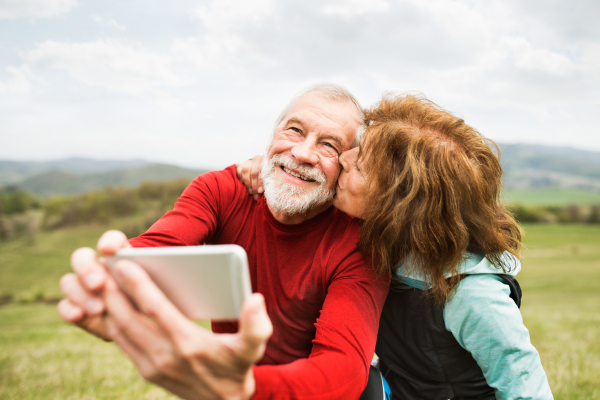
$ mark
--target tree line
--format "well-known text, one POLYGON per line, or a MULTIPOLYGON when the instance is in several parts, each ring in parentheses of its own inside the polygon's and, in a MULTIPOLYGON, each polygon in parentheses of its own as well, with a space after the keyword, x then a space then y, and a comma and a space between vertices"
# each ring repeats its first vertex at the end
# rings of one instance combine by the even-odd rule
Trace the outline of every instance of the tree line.
MULTIPOLYGON (((24 236, 33 241, 37 232, 41 230, 50 231, 63 228, 94 223, 105 224, 115 219, 140 215, 120 227, 130 238, 142 233, 167 211, 170 210, 189 182, 186 178, 167 182, 146 182, 136 188, 111 187, 74 196, 59 196, 43 199, 23 190, 9 187, 0 189, 0 241, 6 241, 24 236)), ((584 205, 573 204, 558 206, 534 206, 519 204, 514 204, 507 206, 520 223, 579 223, 600 224, 600 204, 584 205)))
POLYGON ((22 190, 10 188, 0 190, 0 241, 6 241, 25 236, 32 240, 39 229, 49 231, 63 228, 94 223, 105 224, 116 218, 128 217, 140 214, 140 218, 121 227, 130 237, 139 235, 168 210, 172 209, 175 202, 189 183, 186 179, 164 182, 146 182, 136 188, 112 187, 73 196, 58 196, 42 199, 22 190))

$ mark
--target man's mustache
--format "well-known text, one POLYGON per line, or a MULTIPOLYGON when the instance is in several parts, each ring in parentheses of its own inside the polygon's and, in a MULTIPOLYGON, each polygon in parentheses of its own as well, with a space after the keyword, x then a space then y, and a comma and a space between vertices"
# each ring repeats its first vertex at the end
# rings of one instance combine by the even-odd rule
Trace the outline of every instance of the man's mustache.
POLYGON ((282 166, 293 171, 298 173, 304 177, 315 181, 320 184, 327 183, 327 177, 323 172, 316 168, 308 166, 304 164, 299 163, 291 157, 287 155, 283 154, 275 154, 269 161, 269 170, 277 166, 282 166))

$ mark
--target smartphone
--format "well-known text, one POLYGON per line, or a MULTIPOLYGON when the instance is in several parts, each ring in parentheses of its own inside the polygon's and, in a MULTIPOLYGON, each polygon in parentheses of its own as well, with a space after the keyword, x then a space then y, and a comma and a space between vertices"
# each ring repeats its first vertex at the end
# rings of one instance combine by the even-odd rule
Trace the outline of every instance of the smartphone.
POLYGON ((110 269, 117 260, 127 259, 135 262, 145 269, 151 278, 180 311, 190 319, 233 320, 238 319, 243 301, 252 293, 246 251, 238 245, 203 245, 195 246, 138 248, 126 248, 118 250, 115 255, 105 258, 110 269))

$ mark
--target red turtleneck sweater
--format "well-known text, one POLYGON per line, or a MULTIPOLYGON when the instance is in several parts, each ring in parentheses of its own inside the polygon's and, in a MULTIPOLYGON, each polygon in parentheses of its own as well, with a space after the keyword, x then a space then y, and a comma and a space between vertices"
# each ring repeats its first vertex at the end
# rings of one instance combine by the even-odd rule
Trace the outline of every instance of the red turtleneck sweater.
MULTIPOLYGON (((378 278, 368 270, 368 265, 356 249, 359 233, 359 221, 332 207, 308 221, 295 225, 283 225, 272 216, 263 196, 255 203, 235 176, 235 165, 224 170, 202 174, 188 186, 171 211, 154 224, 145 234, 129 241, 135 247, 172 246, 207 244, 238 244, 247 251, 253 291, 263 294, 274 331, 263 358, 254 369, 257 390, 254 399, 347 399, 358 398, 366 384, 369 365, 374 351, 379 318, 389 286, 387 280, 378 278)), ((213 332, 237 332, 236 323, 213 323, 213 332)))

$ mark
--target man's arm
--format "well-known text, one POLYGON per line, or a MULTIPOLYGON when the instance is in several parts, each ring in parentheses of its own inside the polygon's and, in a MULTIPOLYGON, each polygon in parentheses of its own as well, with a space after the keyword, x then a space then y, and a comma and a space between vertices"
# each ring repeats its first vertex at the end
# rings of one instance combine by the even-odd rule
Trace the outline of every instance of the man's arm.
POLYGON ((192 181, 184 191, 175 204, 173 210, 169 211, 143 234, 135 238, 128 240, 133 247, 180 246, 198 245, 207 241, 215 234, 218 225, 219 215, 222 206, 231 204, 234 188, 230 179, 222 179, 228 177, 225 171, 217 171, 204 174, 192 181))
MULTIPOLYGON (((172 211, 156 222, 148 232, 128 242, 124 234, 117 231, 108 231, 99 239, 97 248, 101 255, 112 255, 120 248, 134 246, 138 247, 169 246, 200 244, 210 238, 216 229, 219 209, 219 196, 230 196, 227 185, 223 188, 219 187, 218 175, 225 172, 215 172, 202 175, 194 180, 185 190, 172 211)), ((66 297, 58 305, 58 313, 65 321, 76 324, 83 329, 105 340, 110 340, 102 316, 106 309, 100 295, 108 280, 107 270, 102 261, 91 248, 76 249, 71 258, 71 263, 74 273, 67 274, 62 277, 60 283, 61 290, 66 297)))

